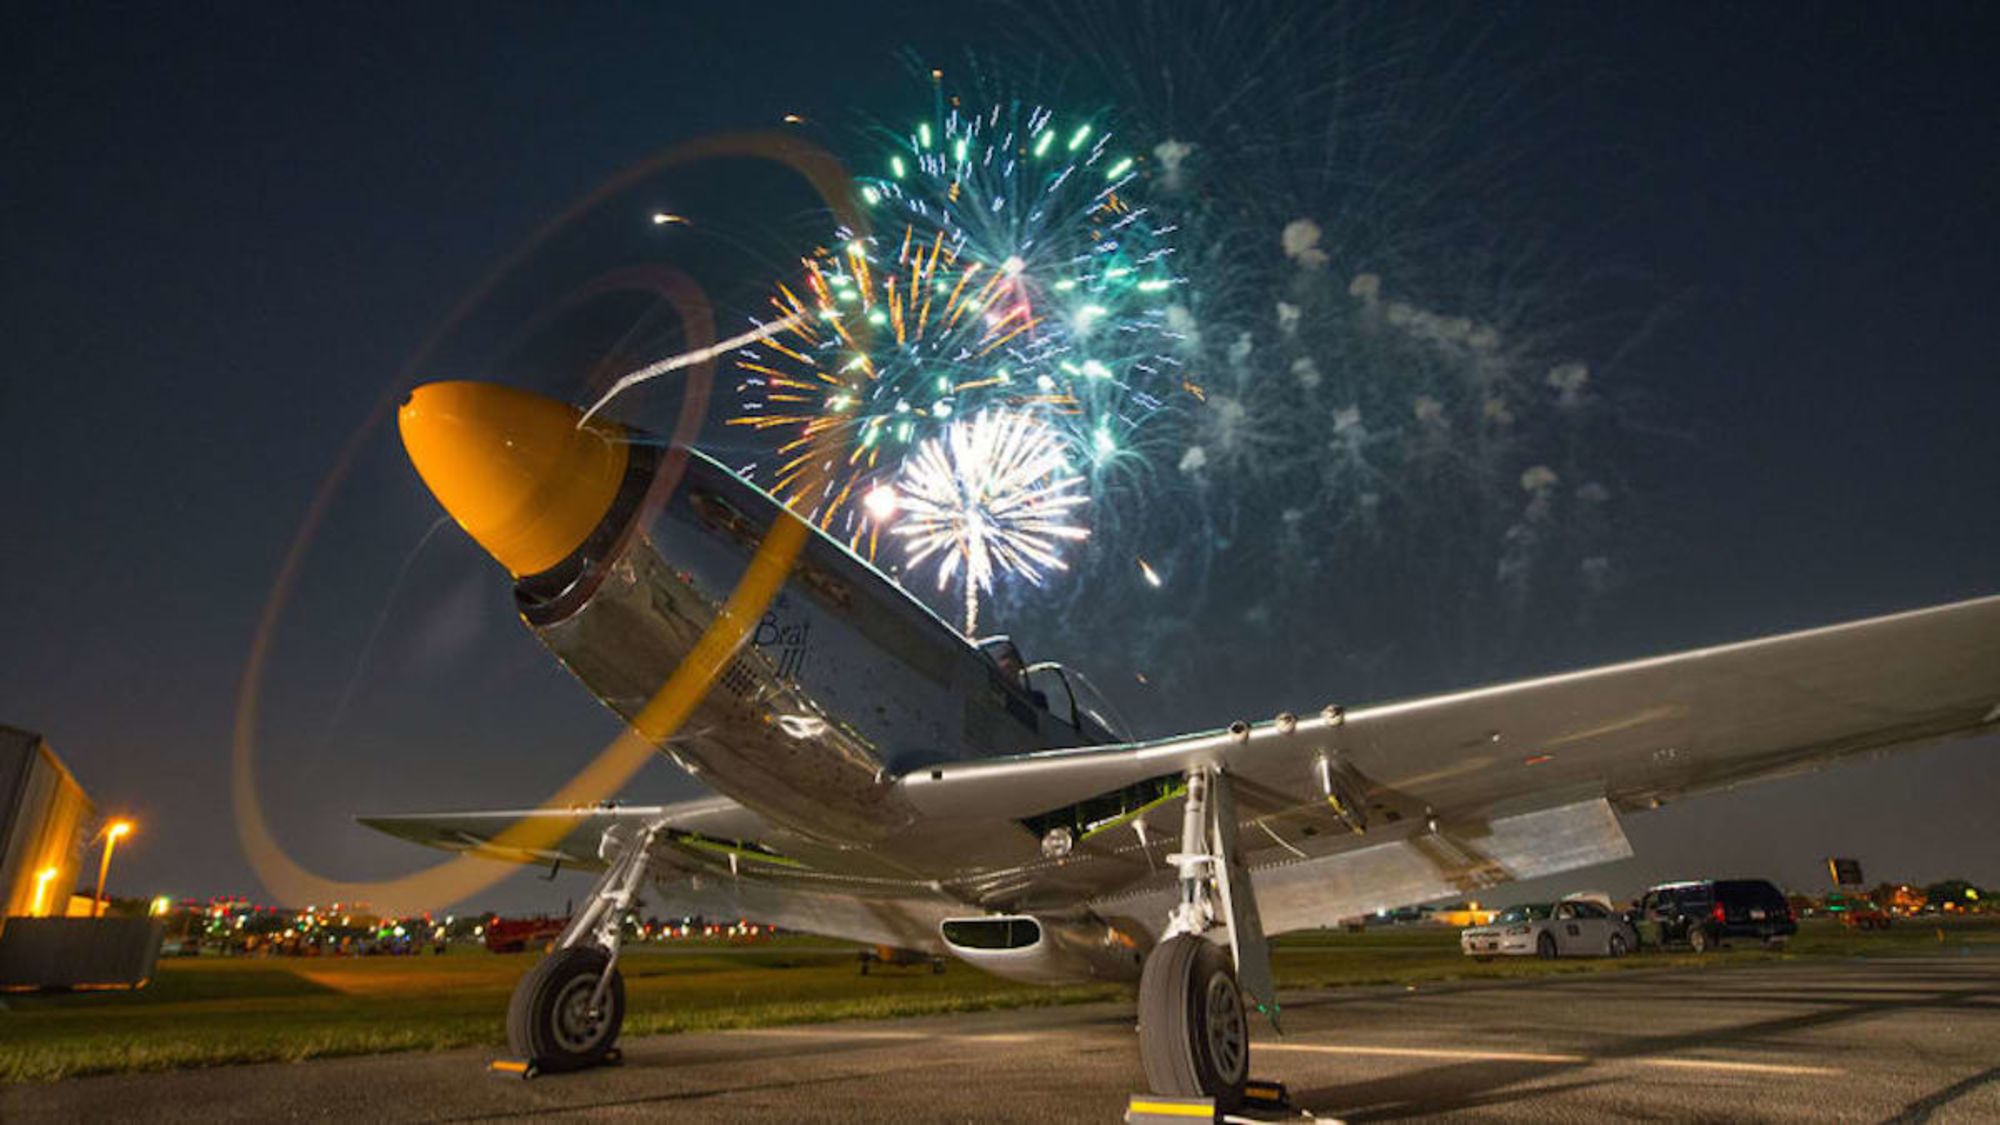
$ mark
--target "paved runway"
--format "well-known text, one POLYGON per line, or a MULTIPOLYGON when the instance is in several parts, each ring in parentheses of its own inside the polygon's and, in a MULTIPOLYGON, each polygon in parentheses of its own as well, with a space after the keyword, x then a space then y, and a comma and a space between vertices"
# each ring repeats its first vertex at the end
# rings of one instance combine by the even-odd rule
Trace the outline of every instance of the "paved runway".
MULTIPOLYGON (((1577 1121, 1625 1118, 1732 1120, 2000 1121, 2000 955, 1929 957, 1619 972, 1429 987, 1336 989, 1287 996, 1287 1036, 1262 1036, 1254 1054, 1256 1073, 1288 1082, 1303 1110, 1349 1121, 1434 1117, 1468 1120, 1577 1121)), ((672 1117, 676 1121, 1115 1121, 1141 1078, 1128 1008, 1099 1005, 629 1040, 624 1067, 526 1082, 484 1074, 487 1052, 465 1051, 99 1078, 0 1090, 0 1121, 105 1119, 487 1121, 546 1115, 595 1120, 672 1117)))

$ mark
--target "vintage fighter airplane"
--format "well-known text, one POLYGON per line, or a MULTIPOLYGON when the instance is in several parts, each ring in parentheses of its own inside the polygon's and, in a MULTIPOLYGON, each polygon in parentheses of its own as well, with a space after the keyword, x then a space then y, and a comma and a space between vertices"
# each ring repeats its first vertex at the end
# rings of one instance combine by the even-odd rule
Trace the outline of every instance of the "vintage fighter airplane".
MULTIPOLYGON (((1025 665, 1004 637, 972 643, 843 546, 811 529, 775 596, 684 724, 658 745, 718 795, 675 805, 370 817, 364 823, 417 842, 499 859, 602 871, 586 906, 514 994, 507 1021, 513 1048, 545 1069, 589 1065, 610 1053, 623 1017, 619 919, 643 888, 670 911, 748 917, 830 937, 948 953, 997 975, 1030 981, 1139 980, 1140 1054, 1155 1093, 1238 1101, 1248 1072, 1250 1033, 1245 1001, 1277 1019, 1266 936, 1629 856, 1619 816, 1702 791, 1810 769, 1839 758, 2000 730, 2000 596, 1522 682, 1366 707, 1331 706, 1171 739, 1135 743, 1084 678, 1053 664, 1025 665), (494 837, 524 816, 561 831, 550 848, 503 848, 494 837)), ((512 573, 522 621, 606 706, 632 722, 713 624, 773 525, 799 517, 713 460, 555 402, 498 386, 453 381, 416 388, 399 412, 401 435, 420 476, 462 527, 512 573)))

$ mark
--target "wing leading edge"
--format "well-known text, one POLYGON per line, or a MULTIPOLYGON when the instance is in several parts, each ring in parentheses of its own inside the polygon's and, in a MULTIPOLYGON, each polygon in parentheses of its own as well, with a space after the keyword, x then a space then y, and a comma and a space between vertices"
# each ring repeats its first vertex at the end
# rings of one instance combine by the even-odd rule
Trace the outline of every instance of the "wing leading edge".
POLYGON ((1893 750, 2000 729, 2000 595, 1822 628, 1425 698, 1289 717, 1148 743, 1052 751, 947 765, 905 776, 898 784, 926 815, 947 816, 977 811, 1023 817, 1199 765, 1218 766, 1241 777, 1317 800, 1319 757, 1351 767, 1374 789, 1402 792, 1436 808, 1488 804, 1597 781, 1622 808, 1769 776, 1860 752, 1893 750))

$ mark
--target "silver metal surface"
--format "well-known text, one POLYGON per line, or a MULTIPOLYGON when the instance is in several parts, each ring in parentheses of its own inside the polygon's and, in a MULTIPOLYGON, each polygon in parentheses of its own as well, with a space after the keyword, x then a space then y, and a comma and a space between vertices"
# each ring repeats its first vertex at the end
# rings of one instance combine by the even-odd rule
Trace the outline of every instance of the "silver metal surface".
POLYGON ((1212 869, 1239 983, 1258 1007, 1278 1028, 1279 1010, 1270 953, 1251 872, 1244 862, 1240 844, 1239 819, 1228 774, 1219 772, 1214 777, 1208 828, 1214 860, 1212 869))
MULTIPOLYGON (((1067 850, 1025 823, 1128 790, 1155 795, 1158 781, 1225 770, 1233 812, 1227 827, 1265 931, 1273 934, 1629 855, 1615 812, 1841 759, 2000 729, 2000 597, 1543 678, 1364 708, 1338 708, 1150 743, 1084 747, 1085 733, 1036 702, 1022 681, 838 544, 815 531, 784 588, 687 723, 661 747, 726 798, 659 808, 525 814, 571 818, 577 827, 550 849, 511 852, 490 842, 518 813, 372 818, 366 823, 420 842, 516 862, 602 868, 592 845, 609 826, 658 820, 649 872, 664 903, 710 915, 740 914, 811 932, 937 950, 937 921, 969 910, 1096 918, 1144 944, 1178 904, 1205 930, 1183 881, 1215 846, 1182 847, 1180 867, 1169 871, 1148 846, 1204 814, 1173 793, 1113 817, 1102 831, 1081 811, 1067 850)), ((678 492, 609 558, 589 599, 536 631, 549 648, 606 705, 631 720, 683 662, 738 580, 772 519, 795 518, 719 465, 695 454, 678 492)))
MULTIPOLYGON (((1253 868, 1264 932, 1274 934, 1332 924, 1400 906, 1471 893, 1511 881, 1534 878, 1629 857, 1632 851, 1607 801, 1597 800, 1514 815, 1434 834, 1412 825, 1400 839, 1375 841, 1362 848, 1303 861, 1269 863, 1253 868)), ((1108 896, 1090 904, 1101 913, 1117 912, 1144 918, 1155 903, 1160 910, 1172 903, 1171 889, 1163 888, 1130 895, 1108 896)))
POLYGON ((1144 936, 1088 914, 1074 917, 1032 917, 1039 931, 1036 942, 1011 948, 981 948, 945 940, 944 947, 961 960, 994 975, 1023 982, 1051 985, 1088 982, 1096 980, 1130 982, 1138 980, 1143 966, 1144 936))

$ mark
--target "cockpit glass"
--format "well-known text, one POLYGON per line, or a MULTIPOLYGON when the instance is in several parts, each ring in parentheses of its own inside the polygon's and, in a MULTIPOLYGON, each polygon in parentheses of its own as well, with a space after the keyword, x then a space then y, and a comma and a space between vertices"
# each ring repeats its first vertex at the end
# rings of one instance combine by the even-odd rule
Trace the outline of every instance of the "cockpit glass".
POLYGON ((1079 712, 1093 721, 1119 741, 1124 742, 1134 741, 1132 729, 1115 707, 1084 674, 1070 670, 1069 677, 1079 712))
POLYGON ((1071 722, 1074 694, 1067 672, 1061 665, 1049 662, 1041 662, 1028 667, 1025 672, 1025 683, 1031 696, 1038 706, 1067 723, 1071 722))

